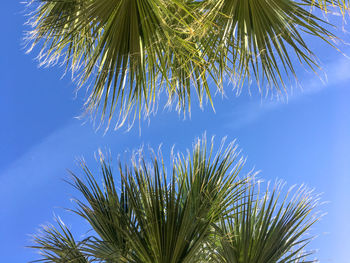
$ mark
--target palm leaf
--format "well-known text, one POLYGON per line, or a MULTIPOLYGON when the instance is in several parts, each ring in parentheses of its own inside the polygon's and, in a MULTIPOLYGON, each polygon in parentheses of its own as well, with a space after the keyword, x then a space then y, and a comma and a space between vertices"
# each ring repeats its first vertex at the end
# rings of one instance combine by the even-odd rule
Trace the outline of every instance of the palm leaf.
MULTIPOLYGON (((212 153, 214 148, 213 141, 208 148, 205 138, 196 142, 192 153, 188 157, 178 154, 170 168, 172 173, 168 174, 161 156, 152 155, 153 162, 148 164, 142 155, 133 158, 132 165, 124 168, 120 165, 120 189, 117 188, 109 160, 100 153, 101 172, 103 179, 103 186, 97 183, 95 178, 84 162, 81 163, 86 179, 80 179, 74 173, 72 185, 81 193, 85 200, 75 200, 78 207, 73 211, 89 222, 95 234, 88 238, 79 249, 82 256, 102 262, 137 262, 141 263, 170 262, 202 262, 206 244, 210 239, 214 230, 213 224, 218 222, 232 211, 245 186, 245 180, 239 180, 237 176, 243 164, 243 160, 239 158, 234 144, 229 144, 226 149, 222 146, 216 154, 212 153)), ((50 254, 50 248, 42 246, 44 253, 50 254)), ((51 234, 52 239, 60 233, 56 231, 51 234)))
POLYGON ((119 261, 126 257, 129 252, 129 248, 124 231, 125 224, 133 222, 131 216, 131 210, 129 207, 128 197, 125 193, 124 187, 122 187, 121 192, 117 190, 109 163, 103 157, 100 152, 100 159, 101 171, 103 178, 103 188, 101 188, 86 165, 82 161, 81 165, 85 173, 87 182, 83 181, 73 174, 73 181, 72 185, 81 192, 87 202, 87 204, 75 198, 78 208, 74 212, 83 218, 87 220, 90 225, 97 235, 90 238, 84 249, 85 252, 102 261, 105 260, 119 261))
POLYGON ((241 204, 233 214, 232 217, 222 221, 219 227, 219 232, 221 232, 221 248, 216 251, 216 258, 219 262, 236 263, 247 263, 251 262, 272 263, 276 263, 315 262, 307 260, 311 252, 305 252, 305 248, 312 238, 304 235, 318 219, 312 213, 317 203, 311 192, 302 187, 296 190, 294 196, 288 200, 288 195, 279 202, 281 189, 280 185, 276 186, 270 194, 267 190, 261 197, 255 190, 253 184, 249 189, 244 199, 242 199, 241 204))
POLYGON ((147 262, 151 263, 201 262, 205 243, 209 240, 213 230, 212 225, 225 216, 240 196, 243 181, 237 180, 237 175, 243 164, 242 160, 237 159, 236 149, 232 143, 225 151, 218 151, 217 155, 213 158, 213 143, 207 150, 206 139, 196 144, 191 155, 184 159, 178 157, 173 165, 170 180, 168 176, 161 158, 160 164, 155 157, 151 168, 147 168, 145 162, 141 159, 141 166, 134 166, 133 172, 129 170, 125 182, 131 206, 135 214, 137 225, 130 225, 130 238, 129 243, 134 251, 131 262, 147 262))
POLYGON ((247 79, 250 83, 253 79, 258 87, 264 87, 273 88, 279 91, 285 89, 286 79, 290 74, 296 78, 295 67, 295 60, 315 71, 319 68, 314 54, 304 39, 307 34, 332 45, 331 41, 336 38, 328 29, 331 25, 315 15, 308 6, 319 11, 323 7, 316 2, 311 0, 296 1, 290 0, 255 0, 239 1, 221 0, 219 1, 205 1, 212 2, 207 15, 208 19, 212 21, 215 30, 203 40, 208 49, 215 53, 214 57, 219 57, 219 72, 225 72, 232 77, 238 92, 247 79))
POLYGON ((86 103, 88 112, 96 112, 101 104, 101 118, 108 114, 110 120, 117 104, 119 108, 119 121, 122 125, 134 107, 139 108, 139 114, 143 108, 148 114, 155 105, 157 95, 165 86, 170 101, 177 99, 180 107, 184 108, 187 102, 183 99, 189 94, 191 82, 195 83, 201 101, 203 87, 208 88, 205 72, 207 68, 207 64, 197 49, 196 44, 189 41, 191 29, 186 20, 194 20, 194 16, 181 1, 168 1, 158 0, 154 1, 126 0, 115 1, 103 0, 99 1, 81 0, 40 0, 41 4, 37 6, 30 23, 34 27, 28 37, 35 46, 40 40, 44 40, 41 51, 42 63, 48 64, 63 55, 67 62, 71 62, 72 72, 78 74, 81 85, 85 84, 94 86, 86 103))
POLYGON ((245 179, 239 179, 238 175, 244 163, 237 152, 237 147, 233 142, 227 146, 223 142, 215 154, 213 140, 209 145, 204 137, 195 143, 192 151, 188 151, 187 156, 179 153, 173 157, 173 162, 167 168, 161 155, 152 154, 149 163, 141 151, 132 158, 131 165, 119 166, 119 180, 114 177, 110 160, 99 153, 99 159, 103 184, 97 183, 96 178, 84 162, 81 163, 85 176, 84 180, 73 174, 73 185, 82 195, 84 199, 76 199, 77 208, 73 211, 88 222, 93 230, 91 236, 80 242, 76 242, 67 228, 59 221, 60 230, 50 227, 45 228, 41 235, 35 237, 35 248, 40 250, 43 262, 112 262, 145 263, 201 263, 210 262, 247 263, 251 262, 272 263, 287 263, 308 262, 309 252, 303 252, 310 239, 305 234, 318 219, 311 214, 318 201, 304 188, 298 189, 293 197, 279 198, 282 188, 278 185, 271 191, 260 195, 260 190, 249 180, 250 176, 245 179))
POLYGON ((137 117, 141 118, 143 113, 147 116, 156 110, 159 94, 166 91, 169 105, 176 103, 178 111, 190 110, 193 93, 198 99, 201 106, 205 97, 212 103, 210 82, 216 83, 214 89, 223 92, 222 86, 227 75, 233 78, 238 92, 246 80, 255 80, 259 87, 267 86, 282 91, 285 87, 286 78, 290 75, 296 78, 295 67, 296 60, 316 71, 318 66, 315 56, 304 39, 306 34, 330 44, 335 37, 329 30, 331 26, 324 20, 314 14, 317 10, 326 11, 333 5, 345 12, 348 6, 348 0, 261 0, 234 1, 230 0, 173 0, 169 1, 161 0, 98 0, 39 0, 30 20, 33 29, 29 32, 28 41, 32 43, 32 48, 42 42, 40 56, 42 64, 47 65, 58 62, 60 57, 69 65, 79 85, 91 88, 86 103, 86 109, 95 119, 100 115, 100 123, 107 117, 109 125, 113 116, 117 115, 116 128, 127 120, 132 123, 137 117))
POLYGON ((74 180, 73 184, 83 195, 87 203, 76 199, 79 209, 74 211, 88 221, 98 236, 90 238, 84 249, 86 253, 99 260, 130 262, 193 262, 194 258, 202 258, 201 252, 205 243, 209 238, 213 230, 212 224, 218 221, 232 210, 236 201, 240 196, 244 182, 236 178, 243 164, 243 160, 238 158, 234 144, 230 144, 225 151, 220 151, 213 157, 213 143, 208 150, 205 139, 195 145, 192 155, 174 160, 170 180, 163 163, 163 159, 159 164, 158 158, 154 155, 152 165, 148 165, 143 157, 133 161, 133 166, 119 169, 122 188, 119 194, 114 181, 110 166, 101 154, 100 159, 103 181, 103 189, 97 184, 91 172, 83 162, 82 164, 86 177, 86 183, 73 174, 74 180))
POLYGON ((349 0, 315 0, 313 1, 307 1, 306 3, 311 7, 316 3, 320 6, 321 10, 322 10, 327 14, 328 11, 333 10, 331 11, 338 9, 342 14, 344 16, 346 12, 349 12, 350 2, 349 0))
POLYGON ((68 228, 64 224, 60 219, 57 219, 58 229, 51 225, 49 226, 43 226, 39 234, 34 236, 34 241, 35 245, 31 246, 31 248, 38 249, 41 255, 42 255, 42 259, 34 261, 33 262, 60 263, 86 263, 91 262, 88 258, 81 250, 85 244, 87 240, 84 240, 80 242, 76 242, 72 234, 68 228))

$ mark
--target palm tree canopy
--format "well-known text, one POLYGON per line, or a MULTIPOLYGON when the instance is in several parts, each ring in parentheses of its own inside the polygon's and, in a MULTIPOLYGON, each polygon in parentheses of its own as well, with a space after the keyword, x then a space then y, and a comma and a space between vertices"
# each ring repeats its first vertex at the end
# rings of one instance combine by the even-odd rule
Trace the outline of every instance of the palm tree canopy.
POLYGON ((101 123, 107 117, 109 125, 117 107, 117 126, 141 116, 142 112, 147 115, 156 108, 159 94, 165 90, 169 104, 176 103, 178 111, 190 110, 194 91, 201 105, 205 97, 212 102, 209 82, 215 82, 215 90, 222 91, 223 80, 231 77, 238 92, 245 80, 255 80, 259 86, 267 85, 281 91, 285 86, 285 74, 295 76, 293 56, 313 70, 317 69, 318 65, 304 38, 306 33, 328 43, 336 37, 327 29, 330 25, 314 13, 326 12, 330 9, 338 8, 344 13, 348 7, 347 0, 213 0, 196 1, 192 0, 113 0, 37 0, 28 22, 32 27, 27 36, 31 49, 40 43, 39 58, 41 65, 50 65, 60 62, 67 65, 80 87, 84 85, 90 90, 86 103, 86 109, 95 117, 100 116, 101 123))
POLYGON ((257 197, 253 182, 248 178, 239 179, 238 175, 244 162, 236 152, 236 146, 232 143, 225 148, 221 147, 217 153, 213 152, 213 143, 208 147, 205 139, 196 143, 191 154, 186 156, 178 154, 168 171, 161 156, 152 156, 152 162, 148 164, 142 156, 134 160, 131 166, 119 166, 119 181, 115 181, 110 162, 100 154, 101 173, 103 178, 103 187, 98 183, 86 164, 82 164, 86 179, 81 179, 74 174, 72 184, 83 196, 85 200, 76 200, 77 208, 73 211, 87 221, 93 230, 93 235, 81 241, 76 241, 67 227, 58 219, 58 229, 52 226, 46 227, 34 238, 34 248, 39 250, 43 257, 37 261, 48 262, 124 262, 143 263, 242 262, 246 263, 253 262, 296 262, 307 257, 308 253, 301 252, 310 239, 304 238, 304 234, 315 220, 310 216, 316 202, 309 193, 302 191, 288 203, 285 199, 281 204, 277 204, 279 189, 275 189, 270 196, 267 191, 261 200, 257 197))

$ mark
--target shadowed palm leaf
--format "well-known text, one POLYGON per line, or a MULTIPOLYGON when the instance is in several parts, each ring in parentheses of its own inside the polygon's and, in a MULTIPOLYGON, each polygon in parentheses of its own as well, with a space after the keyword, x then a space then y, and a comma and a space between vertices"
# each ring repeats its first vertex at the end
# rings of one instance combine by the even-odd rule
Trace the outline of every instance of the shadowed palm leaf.
POLYGON ((92 86, 86 104, 87 110, 101 115, 101 122, 107 114, 109 123, 117 106, 119 119, 116 124, 122 125, 128 117, 131 122, 144 111, 147 115, 156 108, 159 93, 165 89, 168 95, 168 103, 176 102, 179 110, 190 109, 193 88, 201 104, 205 96, 211 101, 209 81, 214 81, 218 90, 222 91, 222 82, 226 75, 232 76, 237 87, 241 87, 245 79, 255 79, 260 87, 265 82, 279 90, 284 86, 284 73, 295 73, 291 56, 296 56, 299 61, 315 70, 318 66, 311 51, 303 38, 306 33, 329 43, 335 36, 326 29, 328 23, 313 14, 311 10, 327 11, 331 6, 337 6, 344 12, 348 5, 348 1, 312 0, 250 0, 244 1, 234 0, 207 0, 197 1, 173 0, 169 1, 159 0, 152 1, 148 0, 40 0, 30 20, 33 30, 29 32, 28 39, 34 46, 42 42, 40 55, 41 63, 47 65, 57 62, 62 55, 81 85, 92 86))
POLYGON ((103 177, 104 186, 103 190, 95 180, 92 174, 83 162, 82 167, 86 175, 87 182, 85 183, 73 174, 74 181, 72 185, 82 193, 87 202, 87 204, 79 200, 75 200, 79 207, 74 212, 88 221, 92 228, 97 233, 98 237, 91 237, 85 248, 86 252, 101 260, 113 260, 117 262, 126 257, 129 252, 129 248, 126 241, 126 236, 123 232, 126 224, 130 224, 134 221, 131 216, 132 211, 129 207, 129 203, 128 196, 125 192, 124 186, 122 186, 119 196, 117 190, 112 173, 111 168, 107 162, 101 157, 100 162, 101 166, 101 170, 103 177))

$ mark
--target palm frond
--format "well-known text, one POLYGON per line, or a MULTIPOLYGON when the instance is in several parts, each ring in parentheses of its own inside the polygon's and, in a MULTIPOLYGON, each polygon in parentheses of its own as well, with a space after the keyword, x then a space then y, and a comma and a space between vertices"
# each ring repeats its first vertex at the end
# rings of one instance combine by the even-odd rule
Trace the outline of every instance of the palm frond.
POLYGON ((339 10, 342 14, 344 17, 348 11, 349 12, 350 5, 350 1, 348 0, 322 0, 306 1, 304 0, 305 3, 309 6, 314 7, 312 6, 316 3, 321 9, 323 11, 327 14, 330 11, 339 10))
POLYGON ((245 81, 254 81, 260 89, 266 87, 282 92, 286 87, 286 79, 291 75, 296 79, 295 65, 298 61, 315 72, 319 69, 316 57, 305 40, 305 35, 310 35, 317 39, 332 45, 332 41, 337 37, 327 29, 333 27, 329 23, 314 14, 306 5, 312 5, 314 9, 322 9, 321 5, 311 0, 296 1, 290 0, 255 0, 239 1, 222 0, 218 1, 207 1, 212 3, 207 16, 212 21, 214 29, 203 41, 211 52, 217 52, 212 56, 219 59, 219 72, 226 72, 233 80, 239 92, 245 81))
POLYGON ((206 76, 207 64, 197 48, 196 43, 190 41, 192 29, 188 23, 196 18, 185 4, 180 1, 165 1, 161 0, 151 1, 124 0, 118 1, 103 0, 99 1, 81 0, 41 0, 32 15, 31 24, 33 28, 28 38, 34 46, 43 40, 41 55, 43 64, 49 64, 64 55, 66 61, 71 63, 71 70, 78 75, 80 85, 92 85, 92 90, 86 104, 88 112, 97 112, 99 108, 102 120, 106 114, 110 122, 117 103, 119 108, 119 124, 123 124, 133 108, 137 108, 140 115, 143 109, 148 114, 155 105, 157 95, 165 86, 170 101, 177 99, 180 107, 190 107, 190 103, 185 100, 189 94, 193 82, 201 101, 203 94, 203 87, 208 91, 206 76))
POLYGON ((305 188, 301 187, 296 190, 293 197, 289 198, 290 192, 280 201, 281 185, 277 185, 270 194, 268 190, 260 196, 260 190, 256 193, 255 188, 252 184, 245 197, 229 219, 223 220, 219 227, 221 234, 221 247, 216 251, 216 255, 219 262, 236 263, 247 263, 251 262, 272 263, 278 263, 315 262, 309 260, 308 256, 312 254, 311 252, 305 252, 305 248, 312 238, 305 235, 309 228, 319 219, 312 213, 317 203, 317 199, 313 197, 312 193, 305 188))
POLYGON ((64 224, 60 219, 57 219, 58 229, 51 225, 49 226, 43 226, 39 234, 34 236, 34 241, 35 245, 31 246, 31 248, 38 249, 42 257, 43 258, 32 262, 60 263, 86 263, 91 262, 86 255, 82 252, 82 248, 85 244, 87 240, 77 242, 68 228, 64 224))
POLYGON ((160 262, 192 262, 196 258, 202 258, 201 251, 205 243, 213 231, 212 225, 228 214, 233 208, 235 203, 240 197, 245 182, 236 178, 243 164, 243 160, 238 158, 234 144, 230 144, 225 150, 220 149, 213 158, 213 141, 208 150, 205 138, 194 146, 193 153, 186 158, 179 156, 172 165, 170 176, 167 172, 161 157, 153 156, 152 164, 147 164, 146 160, 141 156, 138 160, 134 159, 132 167, 119 168, 120 173, 121 193, 117 191, 110 165, 100 154, 100 161, 103 178, 103 189, 97 184, 92 174, 85 164, 82 164, 86 177, 86 183, 73 174, 74 180, 73 184, 83 195, 87 203, 76 199, 79 209, 74 211, 88 221, 98 236, 90 239, 83 251, 100 260, 152 263, 160 262))
POLYGON ((124 229, 125 225, 134 222, 131 217, 131 212, 128 197, 123 186, 119 192, 114 181, 110 164, 106 161, 100 152, 100 159, 101 171, 103 178, 103 188, 98 184, 90 171, 84 162, 80 163, 86 176, 86 182, 85 182, 73 174, 73 186, 82 193, 87 203, 77 199, 75 201, 79 208, 73 211, 78 215, 87 220, 91 227, 96 232, 97 236, 91 237, 84 250, 95 258, 102 260, 113 261, 119 261, 124 258, 129 252, 129 248, 127 242, 127 237, 124 233, 124 229))
POLYGON ((129 244, 133 247, 134 253, 132 257, 135 262, 161 263, 166 262, 200 262, 202 251, 213 230, 212 225, 224 217, 240 196, 241 189, 244 185, 244 181, 238 180, 237 176, 243 164, 242 160, 237 159, 236 149, 233 144, 229 145, 225 151, 218 151, 217 155, 213 157, 213 144, 207 149, 206 139, 195 144, 193 151, 186 159, 178 158, 173 165, 171 175, 169 180, 162 159, 159 163, 155 157, 150 170, 142 160, 141 166, 134 166, 133 174, 130 170, 125 183, 130 199, 130 205, 133 209, 138 224, 131 227, 131 234, 129 244))
POLYGON ((261 195, 260 190, 250 179, 249 175, 244 179, 237 178, 245 161, 240 157, 234 142, 225 146, 224 140, 216 151, 212 140, 209 144, 205 138, 195 142, 192 151, 188 151, 187 155, 181 154, 174 155, 170 166, 166 166, 161 154, 157 155, 152 152, 151 157, 147 160, 141 151, 132 158, 131 164, 119 165, 119 180, 114 177, 110 160, 99 153, 99 159, 103 184, 97 183, 96 178, 84 162, 81 163, 85 176, 84 180, 73 174, 73 186, 82 194, 83 199, 76 199, 77 208, 73 211, 88 222, 93 230, 91 236, 80 242, 76 242, 67 228, 59 221, 60 230, 50 227, 44 228, 43 234, 35 236, 35 247, 41 251, 43 262, 113 262, 136 263, 201 263, 210 262, 247 263, 251 262, 272 263, 287 263, 308 262, 309 252, 304 252, 305 247, 311 239, 305 234, 319 218, 311 216, 317 202, 311 193, 304 188, 297 189, 294 196, 290 198, 291 193, 280 199, 282 188, 278 184, 271 192, 267 191, 261 195))
POLYGON ((39 57, 44 65, 56 64, 62 56, 79 84, 78 87, 87 86, 90 91, 86 103, 87 112, 91 113, 94 119, 100 117, 100 123, 107 117, 109 126, 113 116, 116 115, 116 128, 128 121, 132 122, 144 114, 147 116, 156 110, 160 93, 166 92, 168 99, 168 105, 175 103, 179 111, 191 110, 191 97, 198 96, 200 106, 206 97, 212 104, 210 81, 215 84, 214 90, 223 91, 223 83, 227 75, 233 79, 238 92, 246 80, 255 81, 260 88, 266 85, 279 91, 284 90, 286 79, 291 75, 296 78, 295 63, 298 61, 315 71, 319 68, 316 58, 305 39, 305 35, 310 35, 331 45, 335 35, 329 30, 332 26, 314 13, 318 11, 325 11, 332 5, 340 8, 344 13, 348 6, 348 0, 249 0, 245 1, 219 0, 186 1, 182 0, 167 1, 163 0, 144 1, 136 0, 101 1, 81 0, 39 0, 30 20, 32 28, 27 38, 33 47, 41 43, 41 51, 39 57))

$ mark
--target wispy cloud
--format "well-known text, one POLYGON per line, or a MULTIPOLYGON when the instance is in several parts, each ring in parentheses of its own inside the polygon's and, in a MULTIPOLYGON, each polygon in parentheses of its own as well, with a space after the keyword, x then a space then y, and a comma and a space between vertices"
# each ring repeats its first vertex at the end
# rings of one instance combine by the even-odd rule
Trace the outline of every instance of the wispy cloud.
POLYGON ((260 101, 258 99, 252 100, 237 107, 232 111, 228 113, 228 119, 235 120, 226 124, 232 129, 239 129, 257 120, 262 116, 269 112, 293 102, 305 96, 308 96, 322 91, 323 90, 333 88, 343 87, 345 83, 350 82, 350 59, 344 56, 341 57, 330 63, 326 64, 323 68, 323 75, 319 76, 319 77, 313 74, 309 74, 300 79, 298 87, 292 87, 290 94, 285 97, 278 99, 272 98, 274 99, 261 98, 260 101))
POLYGON ((52 182, 60 180, 66 177, 67 173, 66 169, 74 167, 74 160, 79 157, 86 154, 90 155, 100 147, 104 147, 108 138, 99 136, 89 127, 81 126, 79 122, 74 122, 53 133, 32 148, 22 156, 11 164, 5 170, 0 172, 0 198, 2 204, 0 209, 11 210, 15 209, 20 210, 21 206, 25 206, 26 202, 23 197, 33 194, 52 182))

